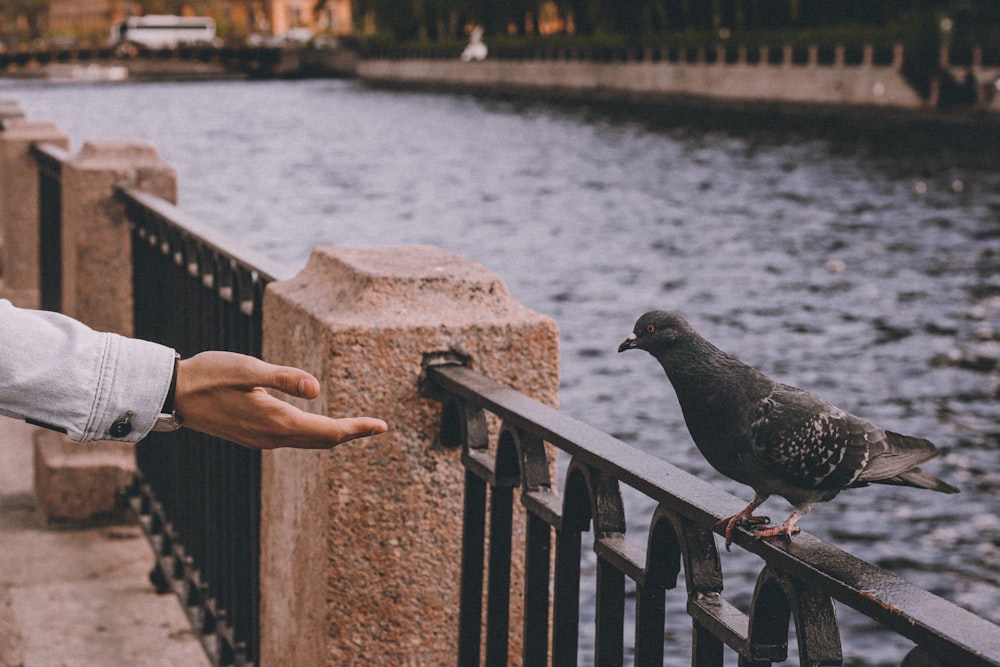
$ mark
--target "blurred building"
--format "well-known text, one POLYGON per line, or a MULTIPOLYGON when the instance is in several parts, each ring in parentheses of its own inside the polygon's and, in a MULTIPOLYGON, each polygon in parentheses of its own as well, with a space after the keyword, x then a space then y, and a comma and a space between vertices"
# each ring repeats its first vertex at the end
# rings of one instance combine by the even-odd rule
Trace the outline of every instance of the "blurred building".
POLYGON ((269 0, 270 9, 268 13, 271 23, 271 34, 280 35, 294 28, 309 28, 313 33, 341 35, 351 33, 353 22, 351 0, 269 0))
POLYGON ((207 0, 169 3, 138 0, 50 0, 46 3, 25 4, 22 12, 5 11, 0 2, 0 36, 9 43, 25 42, 41 38, 58 38, 90 43, 107 41, 113 23, 131 16, 156 13, 169 13, 163 6, 176 6, 174 13, 185 15, 208 15, 216 20, 221 38, 240 39, 252 34, 282 35, 293 29, 303 29, 310 34, 350 34, 353 26, 351 0, 207 0))
POLYGON ((43 25, 44 37, 70 36, 80 39, 106 38, 112 23, 124 17, 141 11, 140 3, 133 0, 51 0, 43 25))

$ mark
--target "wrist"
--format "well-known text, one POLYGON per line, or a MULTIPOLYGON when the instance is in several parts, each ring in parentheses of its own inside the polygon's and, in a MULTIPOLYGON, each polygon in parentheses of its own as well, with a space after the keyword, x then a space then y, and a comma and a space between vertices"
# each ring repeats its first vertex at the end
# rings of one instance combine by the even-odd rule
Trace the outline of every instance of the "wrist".
POLYGON ((167 432, 174 431, 182 427, 183 421, 181 417, 177 413, 175 405, 176 397, 177 378, 179 370, 180 355, 175 353, 172 377, 167 394, 160 412, 152 429, 155 432, 167 432))

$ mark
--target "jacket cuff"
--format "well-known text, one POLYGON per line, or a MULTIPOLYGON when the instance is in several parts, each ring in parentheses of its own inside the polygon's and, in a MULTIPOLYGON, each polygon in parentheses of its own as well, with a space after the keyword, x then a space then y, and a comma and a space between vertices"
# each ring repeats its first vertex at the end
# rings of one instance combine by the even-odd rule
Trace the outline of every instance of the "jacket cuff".
POLYGON ((98 380, 94 408, 91 412, 91 420, 83 435, 82 440, 112 440, 136 442, 145 437, 153 428, 169 391, 174 370, 175 354, 173 349, 151 342, 108 334, 98 380))

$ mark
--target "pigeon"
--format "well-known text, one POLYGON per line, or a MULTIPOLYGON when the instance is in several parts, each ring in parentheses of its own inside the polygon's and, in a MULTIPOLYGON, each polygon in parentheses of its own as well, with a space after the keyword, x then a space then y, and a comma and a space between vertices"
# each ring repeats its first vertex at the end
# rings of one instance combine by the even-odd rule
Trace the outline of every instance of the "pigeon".
POLYGON ((660 362, 674 388, 689 432, 700 452, 718 472, 754 489, 755 497, 742 511, 715 524, 716 531, 723 527, 728 550, 736 527, 749 526, 756 538, 783 535, 787 540, 800 531, 798 522, 818 502, 830 501, 843 490, 875 483, 906 486, 954 494, 960 490, 916 467, 936 456, 939 450, 928 440, 890 432, 834 406, 811 393, 774 380, 720 350, 698 334, 684 318, 670 311, 653 311, 642 315, 618 350, 644 349, 660 362), (792 513, 782 525, 765 527, 771 519, 753 513, 771 495, 783 496, 793 507, 792 513))

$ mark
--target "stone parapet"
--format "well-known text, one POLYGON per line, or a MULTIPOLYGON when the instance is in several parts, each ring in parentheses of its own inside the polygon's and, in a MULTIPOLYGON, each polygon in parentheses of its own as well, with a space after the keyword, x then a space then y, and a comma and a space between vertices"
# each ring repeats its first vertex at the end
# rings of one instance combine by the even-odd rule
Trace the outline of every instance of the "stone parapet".
POLYGON ((16 99, 0 98, 0 128, 8 121, 12 119, 19 119, 24 117, 24 113, 16 99))
MULTIPOLYGON (((553 406, 558 398, 558 331, 555 322, 517 303, 496 274, 478 264, 433 247, 318 248, 298 277, 269 285, 264 308, 264 359, 308 369, 321 379, 321 397, 305 408, 332 416, 370 415, 385 419, 391 427, 387 434, 320 452, 277 450, 263 453, 261 503, 261 665, 365 665, 452 664, 457 648, 464 470, 458 450, 444 447, 438 437, 440 404, 420 394, 420 378, 426 365, 444 360, 459 362, 553 406)), ((511 656, 520 654, 523 563, 512 563, 511 656)), ((523 540, 523 525, 515 531, 514 541, 523 540)))
POLYGON ((133 334, 133 314, 131 233, 121 205, 114 200, 115 187, 124 181, 173 203, 177 201, 177 181, 175 169, 161 159, 155 147, 143 141, 106 139, 87 141, 78 154, 62 166, 62 312, 82 321, 95 329, 129 335, 133 334))

